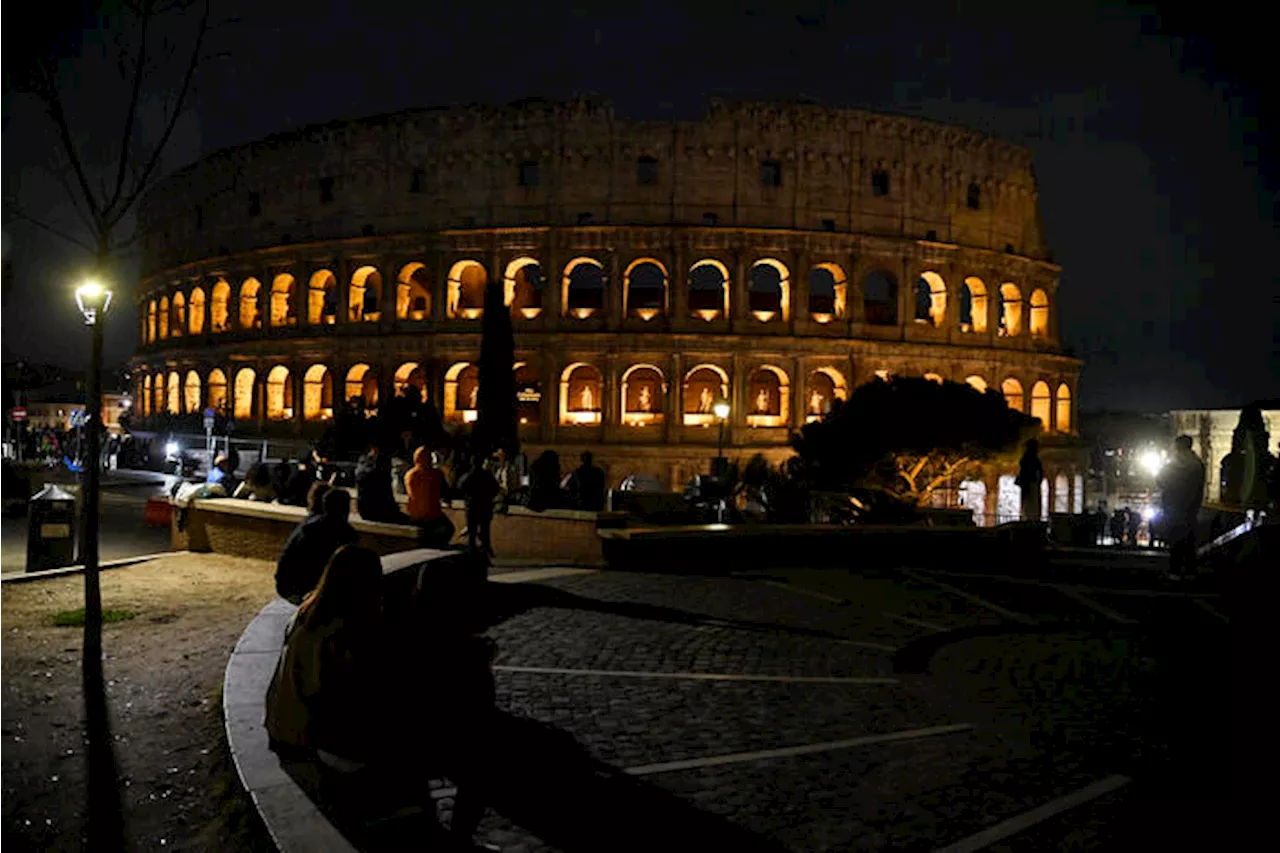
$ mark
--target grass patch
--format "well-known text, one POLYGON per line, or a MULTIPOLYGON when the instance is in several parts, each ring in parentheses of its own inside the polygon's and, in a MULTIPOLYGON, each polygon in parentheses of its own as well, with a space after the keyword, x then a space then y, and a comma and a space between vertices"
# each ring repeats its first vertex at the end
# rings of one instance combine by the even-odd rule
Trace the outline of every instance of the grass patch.
MULTIPOLYGON (((59 627, 82 627, 85 623, 85 608, 79 608, 71 610, 62 611, 53 615, 53 625, 59 627)), ((104 609, 102 615, 103 623, 108 624, 126 621, 135 618, 136 614, 132 611, 121 609, 104 609)))

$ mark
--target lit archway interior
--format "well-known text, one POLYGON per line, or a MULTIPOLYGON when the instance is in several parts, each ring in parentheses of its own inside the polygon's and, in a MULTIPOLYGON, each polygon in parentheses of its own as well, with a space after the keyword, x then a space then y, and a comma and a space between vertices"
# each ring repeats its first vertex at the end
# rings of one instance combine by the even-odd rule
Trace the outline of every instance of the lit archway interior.
POLYGON ((1051 398, 1050 389, 1047 383, 1043 381, 1038 381, 1033 384, 1031 395, 1031 415, 1041 421, 1042 429, 1048 431, 1051 425, 1051 398))
POLYGON ((184 386, 184 408, 187 413, 201 412, 201 382, 199 374, 192 369, 186 376, 184 386))
POLYGON ((1068 478, 1065 473, 1059 473, 1054 477, 1053 508, 1054 513, 1065 513, 1070 512, 1070 491, 1068 478))
POLYGON ((308 324, 313 325, 332 325, 336 323, 337 315, 337 280, 333 273, 325 268, 312 273, 308 288, 308 324))
POLYGON ((239 324, 241 329, 249 330, 261 327, 261 320, 258 303, 261 286, 260 282, 255 278, 249 278, 243 282, 240 289, 239 310, 239 324))
POLYGON ((1049 333, 1049 299, 1043 289, 1037 288, 1031 292, 1030 303, 1029 332, 1032 337, 1046 337, 1049 333))
POLYGON ((717 259, 704 259, 694 263, 690 269, 688 277, 688 305, 690 314, 708 322, 721 318, 727 317, 730 309, 729 296, 730 279, 727 268, 717 259))
POLYGON ((143 380, 142 401, 142 407, 144 416, 153 414, 155 410, 153 398, 153 381, 151 375, 146 375, 143 380))
POLYGON ((806 382, 804 402, 806 422, 814 421, 829 413, 835 400, 847 400, 847 387, 845 378, 837 369, 829 367, 822 367, 810 373, 806 382))
POLYGON ((167 402, 166 411, 172 415, 177 415, 182 413, 181 402, 181 380, 179 375, 176 371, 172 371, 168 374, 167 381, 167 402))
POLYGON ((541 420, 542 387, 540 375, 534 367, 522 361, 513 367, 517 398, 517 415, 519 426, 537 426, 541 420))
POLYGON ((451 267, 447 281, 447 291, 446 312, 449 319, 477 319, 482 316, 484 304, 484 293, 489 274, 483 265, 472 259, 465 259, 457 262, 451 267))
POLYGON ((988 387, 986 380, 982 376, 976 375, 971 375, 966 377, 965 381, 973 388, 980 392, 985 392, 988 387))
POLYGON ((1021 291, 1015 284, 1007 282, 1001 285, 999 293, 1000 297, 999 336, 1015 337, 1021 334, 1022 328, 1022 312, 1021 291))
POLYGON ((719 398, 729 400, 729 380, 727 372, 720 366, 703 363, 692 368, 686 373, 684 381, 682 413, 684 425, 708 427, 716 422, 712 404, 719 398))
POLYGON ((420 321, 429 318, 431 310, 431 297, 426 267, 421 263, 416 262, 403 265, 397 277, 396 310, 397 319, 420 321))
POLYGON ((926 271, 921 273, 914 287, 914 321, 927 323, 937 328, 944 324, 946 317, 946 286, 941 276, 934 271, 926 271))
POLYGON ((777 320, 784 322, 790 320, 790 281, 788 268, 775 258, 763 258, 753 264, 748 273, 748 308, 754 318, 765 323, 777 320))
POLYGON ((1017 379, 1011 377, 1005 379, 1001 385, 1001 391, 1009 408, 1018 411, 1024 411, 1023 387, 1017 379))
POLYGON ((181 292, 177 292, 173 296, 171 307, 172 317, 170 327, 171 334, 175 337, 183 337, 186 326, 186 310, 185 297, 181 292))
POLYGON ((666 384, 661 370, 654 365, 640 364, 628 368, 621 377, 621 422, 627 426, 643 426, 662 423, 664 415, 664 403, 666 395, 666 384))
POLYGON ((961 291, 961 330, 981 334, 987 332, 988 306, 988 296, 985 284, 982 280, 973 276, 964 279, 964 286, 961 291))
POLYGON ((665 267, 654 258, 640 258, 629 264, 624 273, 624 317, 635 318, 646 322, 667 313, 668 274, 665 267))
POLYGON ((601 422, 603 403, 603 381, 599 370, 591 364, 579 362, 570 365, 562 372, 560 386, 560 424, 565 425, 595 425, 601 422))
POLYGON ((513 316, 531 320, 539 316, 542 311, 542 294, 544 282, 541 264, 536 259, 529 257, 519 257, 508 263, 504 273, 504 299, 513 316))
POLYGON ((344 399, 348 401, 358 400, 366 411, 376 410, 378 403, 378 378, 376 372, 367 364, 356 364, 349 369, 346 377, 344 391, 344 399))
POLYGON ((398 367, 393 376, 393 385, 397 394, 406 393, 410 388, 417 389, 421 399, 426 399, 428 386, 425 371, 418 362, 405 362, 398 367))
POLYGON ((562 315, 578 319, 587 319, 603 310, 606 284, 603 263, 591 257, 580 257, 572 260, 566 265, 562 281, 562 315))
POLYGON ((935 372, 926 372, 923 376, 925 379, 939 384, 943 383, 944 379, 941 375, 935 372))
POLYGON ((266 407, 265 411, 266 419, 271 421, 290 420, 293 416, 293 395, 292 377, 287 367, 283 365, 277 365, 268 372, 266 380, 266 407))
POLYGON ((308 368, 304 375, 303 394, 303 418, 308 421, 316 421, 331 420, 333 416, 333 380, 332 373, 324 364, 314 364, 308 368))
POLYGON ((168 338, 170 314, 170 309, 168 297, 162 297, 159 302, 158 315, 158 329, 159 339, 163 340, 168 338))
POLYGON ((878 270, 867 274, 863 280, 863 305, 865 322, 871 325, 893 326, 898 324, 898 292, 896 280, 889 272, 878 270))
POLYGON ((479 370, 477 365, 467 362, 459 362, 452 365, 445 373, 444 419, 446 423, 471 423, 477 420, 479 396, 479 370))
POLYGON ((820 263, 810 271, 809 284, 809 309, 811 318, 817 322, 824 324, 845 318, 847 314, 847 297, 848 285, 843 269, 834 263, 820 263))
POLYGON ((216 333, 229 332, 231 287, 225 279, 219 279, 213 286, 211 292, 210 316, 211 332, 216 333))
POLYGON ((165 375, 162 373, 156 373, 154 379, 153 412, 158 414, 167 411, 165 383, 165 375))
POLYGON ((746 419, 748 427, 775 427, 788 425, 789 420, 790 398, 790 389, 787 374, 781 368, 771 365, 765 365, 753 371, 748 377, 745 391, 746 419))
POLYGON ((270 316, 270 323, 272 327, 293 326, 297 324, 296 284, 293 276, 288 274, 278 274, 273 280, 271 293, 270 316))
POLYGON ((1055 404, 1056 408, 1056 428, 1058 432, 1069 433, 1072 429, 1072 418, 1071 395, 1070 389, 1065 383, 1061 383, 1057 389, 1055 404))
POLYGON ((209 407, 219 412, 225 412, 227 408, 228 397, 227 392, 227 381, 225 373, 220 369, 213 369, 209 374, 207 382, 207 402, 209 407))
POLYGON ((349 317, 352 322, 376 322, 380 320, 381 314, 382 276, 374 266, 362 266, 353 272, 349 292, 349 317))
POLYGON ((188 309, 188 324, 189 332, 192 336, 203 334, 205 314, 205 294, 203 289, 197 286, 191 291, 188 309))
POLYGON ((153 343, 157 338, 157 305, 154 299, 148 303, 147 316, 147 327, 146 340, 153 343))
POLYGON ((233 407, 234 417, 238 419, 251 419, 255 413, 255 395, 256 375, 254 370, 250 368, 243 368, 236 373, 233 397, 233 407))

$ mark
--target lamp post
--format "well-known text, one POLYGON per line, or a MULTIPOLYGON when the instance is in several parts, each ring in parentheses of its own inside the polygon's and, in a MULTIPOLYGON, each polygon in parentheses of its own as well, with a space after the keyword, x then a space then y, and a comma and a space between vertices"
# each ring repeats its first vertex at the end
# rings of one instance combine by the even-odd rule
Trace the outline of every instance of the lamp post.
POLYGON ((98 282, 90 280, 79 286, 75 292, 77 305, 91 329, 91 350, 86 405, 86 438, 85 459, 82 471, 82 504, 83 514, 80 562, 84 565, 85 591, 85 660, 98 660, 101 654, 101 599, 99 581, 99 552, 98 543, 101 428, 103 322, 111 303, 112 292, 98 282))
POLYGON ((730 413, 730 405, 727 400, 720 398, 713 403, 712 410, 718 421, 719 426, 717 450, 717 461, 723 460, 723 447, 724 429, 726 421, 730 413))

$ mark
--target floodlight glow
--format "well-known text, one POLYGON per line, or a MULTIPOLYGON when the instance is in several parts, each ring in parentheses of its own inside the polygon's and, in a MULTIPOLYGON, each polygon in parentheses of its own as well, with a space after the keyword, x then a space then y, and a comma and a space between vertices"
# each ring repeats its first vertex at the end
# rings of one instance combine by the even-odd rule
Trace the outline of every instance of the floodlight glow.
POLYGON ((1149 450, 1142 456, 1141 461, 1144 467, 1153 475, 1158 474, 1163 465, 1163 460, 1160 453, 1154 450, 1149 450))
POLYGON ((730 406, 728 402, 722 400, 714 403, 713 407, 713 412, 716 417, 721 420, 727 419, 730 413, 730 406))
POLYGON ((180 445, 176 442, 168 442, 165 446, 165 451, 168 456, 176 456, 180 450, 180 445))

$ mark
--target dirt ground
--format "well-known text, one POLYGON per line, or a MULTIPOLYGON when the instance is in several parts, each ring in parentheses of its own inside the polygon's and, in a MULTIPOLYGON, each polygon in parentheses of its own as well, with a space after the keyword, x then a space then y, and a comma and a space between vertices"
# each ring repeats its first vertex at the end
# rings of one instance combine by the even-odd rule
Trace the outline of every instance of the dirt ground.
MULTIPOLYGON (((239 784, 226 747, 221 714, 221 683, 229 653, 248 622, 274 593, 270 563, 224 556, 178 554, 101 574, 104 608, 131 610, 136 617, 104 627, 105 670, 126 836, 133 850, 273 850, 269 837, 239 784)), ((53 614, 83 606, 82 576, 5 585, 0 595, 2 679, 3 846, 5 850, 80 850, 87 798, 80 660, 82 628, 53 627, 53 614)))

